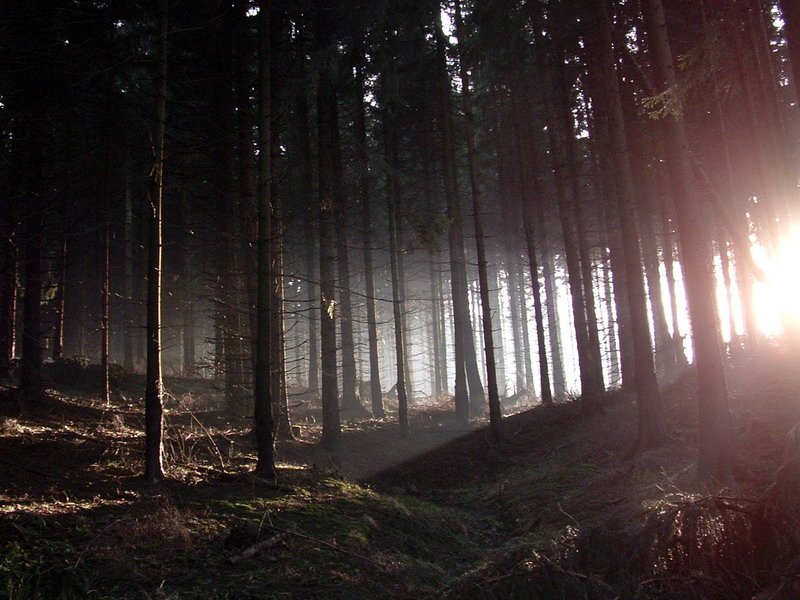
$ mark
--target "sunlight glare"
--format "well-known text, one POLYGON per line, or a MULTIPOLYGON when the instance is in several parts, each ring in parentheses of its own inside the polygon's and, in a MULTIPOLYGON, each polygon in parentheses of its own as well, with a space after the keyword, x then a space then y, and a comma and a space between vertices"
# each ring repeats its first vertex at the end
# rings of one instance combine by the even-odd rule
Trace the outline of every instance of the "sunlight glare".
POLYGON ((753 245, 753 260, 763 268, 767 279, 766 283, 756 281, 754 287, 754 301, 759 327, 764 334, 770 336, 778 335, 788 329, 800 328, 800 280, 796 274, 800 257, 800 229, 793 227, 779 245, 774 257, 770 258, 767 249, 760 245, 753 245))

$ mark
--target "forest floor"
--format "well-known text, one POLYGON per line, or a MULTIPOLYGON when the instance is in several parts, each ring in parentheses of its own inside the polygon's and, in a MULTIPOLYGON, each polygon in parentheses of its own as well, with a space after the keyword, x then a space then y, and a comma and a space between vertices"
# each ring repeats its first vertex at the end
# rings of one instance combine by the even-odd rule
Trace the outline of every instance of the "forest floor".
POLYGON ((298 441, 278 442, 279 482, 271 485, 250 476, 254 451, 247 420, 232 420, 214 409, 215 386, 207 381, 169 380, 166 456, 169 479, 156 487, 141 481, 142 419, 136 378, 121 382, 112 406, 104 406, 74 378, 72 385, 57 385, 39 406, 21 405, 9 383, 0 385, 0 597, 17 598, 598 598, 800 598, 800 491, 800 439, 787 434, 800 420, 800 381, 797 352, 772 347, 757 356, 735 356, 729 368, 737 457, 733 480, 725 488, 698 481, 695 475, 696 400, 690 372, 663 391, 671 438, 661 448, 636 453, 636 406, 630 399, 609 393, 597 414, 582 416, 574 402, 535 408, 506 418, 503 444, 492 444, 482 422, 461 428, 441 409, 414 412, 412 439, 401 441, 395 422, 368 420, 347 425, 341 455, 335 458, 315 444, 320 431, 311 418, 300 423, 298 441))

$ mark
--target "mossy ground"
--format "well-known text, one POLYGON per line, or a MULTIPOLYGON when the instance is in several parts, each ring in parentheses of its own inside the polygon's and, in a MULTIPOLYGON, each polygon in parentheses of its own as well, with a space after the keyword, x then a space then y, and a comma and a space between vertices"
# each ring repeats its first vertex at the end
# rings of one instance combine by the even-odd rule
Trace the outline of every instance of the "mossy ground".
MULTIPOLYGON (((631 400, 611 396, 599 413, 585 418, 571 403, 521 413, 507 419, 505 442, 495 447, 482 429, 444 433, 449 423, 416 416, 417 457, 412 442, 402 445, 393 422, 371 421, 348 428, 342 456, 329 457, 314 444, 318 431, 309 423, 299 441, 279 443, 279 483, 270 485, 249 475, 253 460, 246 422, 232 423, 214 410, 196 411, 204 430, 176 406, 168 418, 169 479, 157 487, 141 481, 141 416, 137 399, 118 398, 110 408, 73 386, 55 391, 38 407, 19 405, 8 385, 2 390, 0 440, 0 598, 387 598, 626 597, 659 598, 716 596, 697 587, 676 587, 670 567, 657 552, 649 565, 639 564, 631 556, 656 515, 678 514, 680 504, 719 495, 754 499, 763 492, 781 461, 785 432, 800 419, 800 385, 790 367, 797 356, 773 349, 769 356, 733 363, 730 374, 740 463, 729 489, 696 481, 693 470, 695 439, 691 376, 684 376, 664 392, 673 438, 660 449, 635 453, 636 411, 631 400), (231 565, 228 558, 282 531, 281 540, 248 560, 231 565), (370 463, 359 478, 339 467, 370 463), (379 456, 385 468, 375 471, 379 456)), ((755 572, 736 597, 749 597, 775 582, 755 572)), ((711 572, 702 575, 727 594, 736 582, 711 572)))

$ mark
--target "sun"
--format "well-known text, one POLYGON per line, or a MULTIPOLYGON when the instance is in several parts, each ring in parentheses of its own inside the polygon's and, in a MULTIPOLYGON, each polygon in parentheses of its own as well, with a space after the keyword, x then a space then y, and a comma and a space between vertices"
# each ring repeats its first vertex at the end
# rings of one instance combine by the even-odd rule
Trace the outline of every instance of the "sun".
POLYGON ((764 246, 756 245, 752 248, 754 261, 762 268, 766 276, 766 281, 757 281, 754 286, 754 303, 759 329, 767 336, 777 335, 789 331, 800 331, 800 255, 800 228, 792 227, 771 254, 764 246))

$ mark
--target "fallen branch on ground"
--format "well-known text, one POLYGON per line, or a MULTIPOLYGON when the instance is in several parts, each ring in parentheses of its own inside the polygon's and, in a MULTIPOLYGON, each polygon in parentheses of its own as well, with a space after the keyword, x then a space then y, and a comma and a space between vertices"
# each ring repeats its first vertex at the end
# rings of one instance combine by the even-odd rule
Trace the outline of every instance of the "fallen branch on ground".
POLYGON ((267 549, 277 545, 282 542, 288 537, 286 533, 280 532, 268 538, 252 545, 240 553, 232 556, 227 559, 228 563, 233 565, 241 563, 252 558, 261 552, 267 549))

